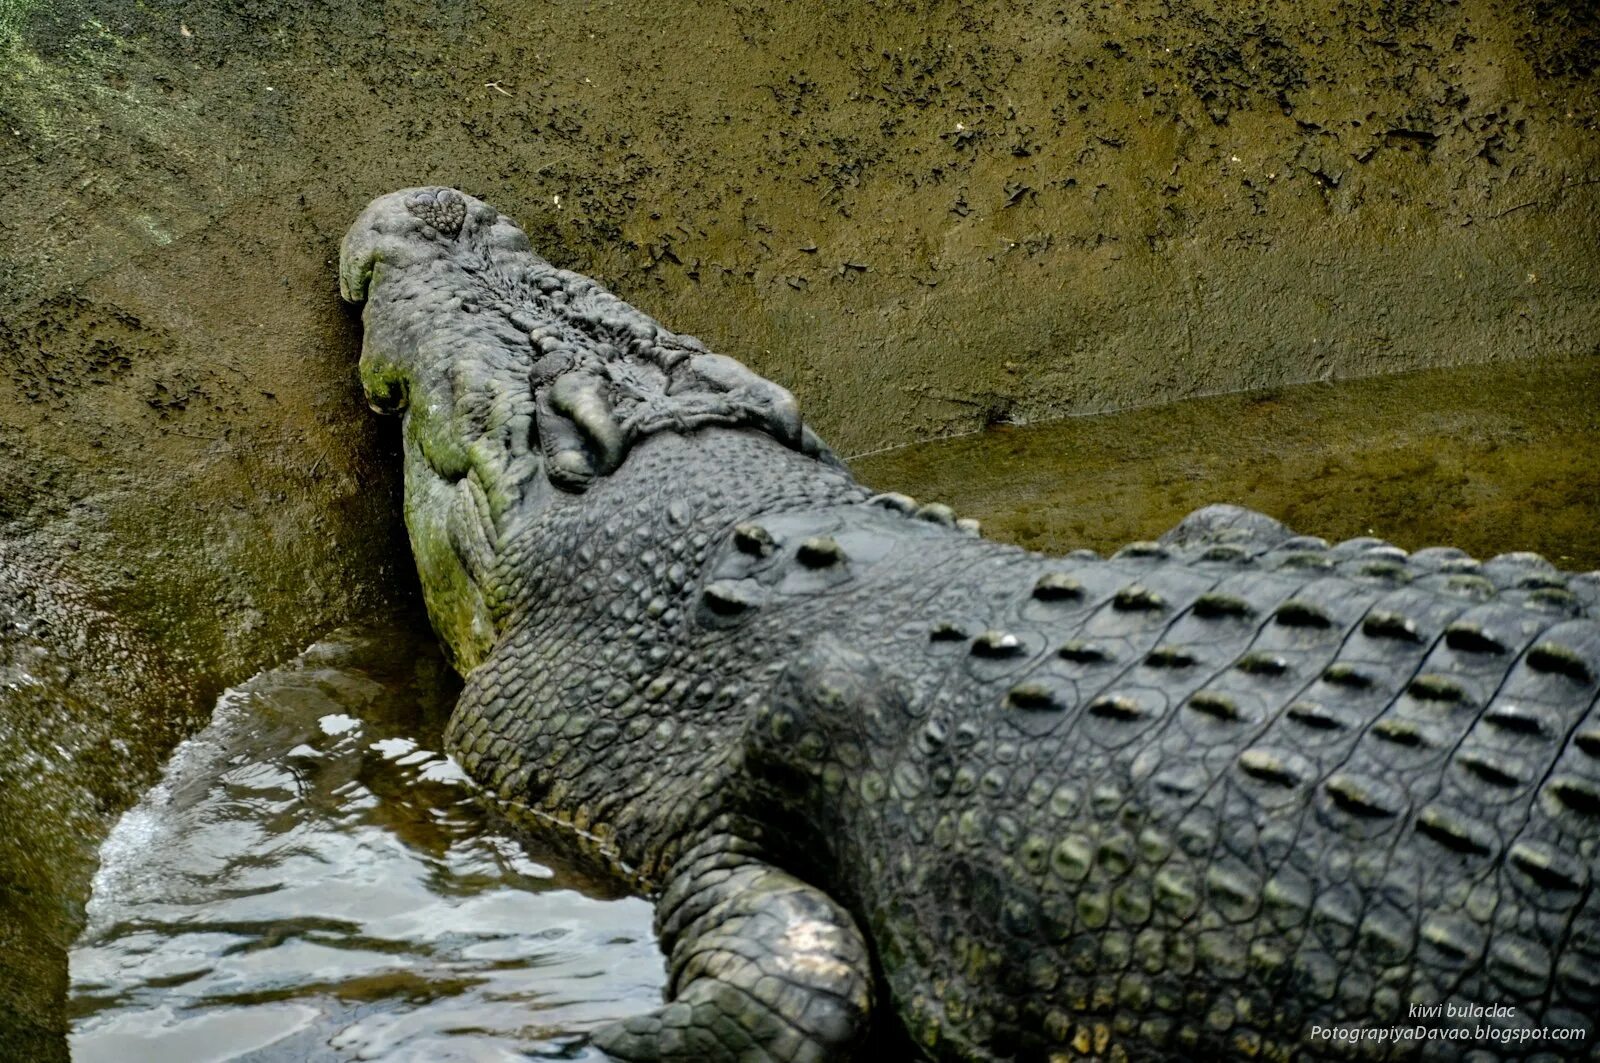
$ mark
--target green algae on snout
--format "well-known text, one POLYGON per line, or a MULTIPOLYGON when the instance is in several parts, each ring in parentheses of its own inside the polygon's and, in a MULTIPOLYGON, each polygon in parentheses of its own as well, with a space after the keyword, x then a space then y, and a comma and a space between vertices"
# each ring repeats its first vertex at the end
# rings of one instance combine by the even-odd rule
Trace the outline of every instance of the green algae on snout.
POLYGON ((1513 550, 1537 550, 1565 570, 1600 568, 1600 357, 1446 370, 1216 397, 1103 416, 992 430, 857 458, 852 467, 869 484, 952 504, 962 516, 980 518, 986 533, 1034 549, 1059 553, 1079 546, 1111 551, 1127 541, 1155 538, 1195 507, 1225 501, 1265 511, 1300 532, 1335 539, 1376 534, 1408 549, 1451 544, 1482 558, 1513 550))

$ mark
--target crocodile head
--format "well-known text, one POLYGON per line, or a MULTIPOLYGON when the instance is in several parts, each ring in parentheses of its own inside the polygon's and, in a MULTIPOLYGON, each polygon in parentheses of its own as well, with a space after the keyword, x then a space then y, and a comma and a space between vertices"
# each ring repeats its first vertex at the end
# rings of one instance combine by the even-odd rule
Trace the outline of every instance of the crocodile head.
POLYGON ((343 238, 339 272, 342 296, 365 307, 360 376, 370 406, 403 416, 407 522, 432 620, 461 671, 470 671, 492 647, 504 591, 497 567, 505 542, 558 499, 580 494, 595 481, 616 471, 638 440, 657 432, 731 426, 765 432, 826 464, 838 462, 801 420, 792 395, 731 359, 711 353, 697 340, 673 333, 583 275, 556 268, 533 252, 523 231, 482 201, 450 188, 412 188, 382 196, 367 206, 343 238))

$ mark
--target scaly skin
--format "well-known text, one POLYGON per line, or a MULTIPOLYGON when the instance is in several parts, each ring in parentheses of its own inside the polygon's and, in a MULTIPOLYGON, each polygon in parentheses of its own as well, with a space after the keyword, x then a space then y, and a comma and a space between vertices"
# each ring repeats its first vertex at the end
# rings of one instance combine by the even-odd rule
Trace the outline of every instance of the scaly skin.
POLYGON ((485 204, 448 189, 420 189, 376 199, 348 232, 340 261, 342 294, 366 305, 362 377, 372 403, 404 414, 407 519, 431 617, 467 683, 446 740, 473 778, 510 806, 579 831, 653 893, 669 971, 668 1004, 598 1032, 596 1043, 621 1060, 845 1060, 859 1057, 871 1029, 899 1026, 927 1059, 1590 1058, 1600 998, 1600 621, 1600 582, 1515 553, 1481 564, 1447 548, 1406 554, 1374 539, 1326 545, 1243 509, 1202 509, 1157 543, 1052 559, 980 539, 943 508, 864 491, 802 424, 789 394, 531 253, 523 233, 485 204), (1442 1003, 1509 1006, 1513 1014, 1466 1025, 1579 1030, 1565 1041, 1366 1042, 1352 1050, 1316 1029, 1417 1023, 1412 1009, 1442 1003))

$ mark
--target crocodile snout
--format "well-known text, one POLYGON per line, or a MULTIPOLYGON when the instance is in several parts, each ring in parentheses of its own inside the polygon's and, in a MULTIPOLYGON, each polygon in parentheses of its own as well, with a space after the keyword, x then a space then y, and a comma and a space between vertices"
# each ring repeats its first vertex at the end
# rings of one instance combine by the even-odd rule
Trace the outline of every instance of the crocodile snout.
POLYGON ((399 190, 373 200, 347 231, 341 245, 339 279, 341 296, 350 303, 365 302, 374 272, 380 265, 405 266, 438 257, 454 244, 470 221, 494 223, 499 214, 485 204, 451 188, 428 187, 399 190))

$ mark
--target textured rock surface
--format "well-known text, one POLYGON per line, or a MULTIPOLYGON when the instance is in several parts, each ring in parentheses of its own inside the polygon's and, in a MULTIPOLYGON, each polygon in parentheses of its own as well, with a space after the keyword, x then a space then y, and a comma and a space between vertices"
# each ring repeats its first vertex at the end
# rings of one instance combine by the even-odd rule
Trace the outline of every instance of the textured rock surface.
MULTIPOLYGON (((490 206, 432 187, 375 199, 348 231, 340 257, 341 292, 365 306, 361 376, 373 406, 403 415, 407 521, 431 617, 467 680, 446 743, 478 782, 531 821, 567 824, 659 896, 657 924, 668 959, 669 1001, 658 1011, 599 1031, 600 1046, 626 1060, 855 1059, 872 1025, 901 1027, 931 1060, 1047 1060, 1073 1050, 1105 1059, 1339 1058, 1347 1046, 1316 1037, 1315 1028, 1384 1027, 1432 1005, 1506 1006, 1486 1023, 1511 1039, 1539 1030, 1538 1052, 1591 1051, 1600 979, 1600 572, 1573 577, 1532 553, 1477 561, 1450 547, 1407 553, 1375 537, 1330 544, 1236 506, 1201 509, 1158 541, 1052 558, 982 540, 946 507, 864 490, 803 430, 786 394, 734 367, 696 374, 710 355, 576 274, 552 267, 490 206), (653 430, 628 435, 642 407, 653 430)), ((1487 1037, 1428 1045, 1429 1058, 1524 1058, 1530 1045, 1487 1037)), ((1414 1039, 1363 1045, 1364 1058, 1410 1059, 1424 1047, 1414 1039)))

